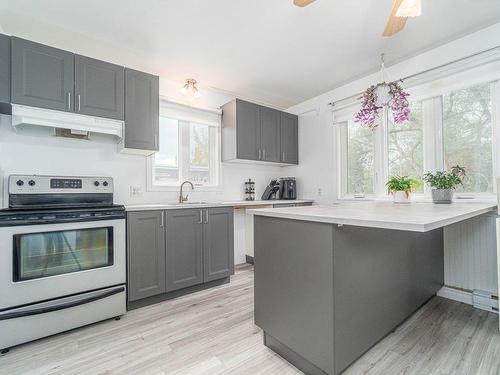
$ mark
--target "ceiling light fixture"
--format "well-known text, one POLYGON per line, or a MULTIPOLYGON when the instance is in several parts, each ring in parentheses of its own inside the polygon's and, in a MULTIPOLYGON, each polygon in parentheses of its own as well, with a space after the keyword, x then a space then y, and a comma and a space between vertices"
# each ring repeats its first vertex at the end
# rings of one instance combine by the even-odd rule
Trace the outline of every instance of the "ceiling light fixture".
POLYGON ((403 0, 399 8, 396 13, 397 18, 398 17, 416 17, 421 15, 421 0, 403 0))
POLYGON ((190 78, 185 80, 185 84, 184 85, 181 89, 181 93, 185 95, 189 94, 191 95, 195 98, 200 98, 201 94, 196 85, 197 85, 197 81, 194 79, 190 78))

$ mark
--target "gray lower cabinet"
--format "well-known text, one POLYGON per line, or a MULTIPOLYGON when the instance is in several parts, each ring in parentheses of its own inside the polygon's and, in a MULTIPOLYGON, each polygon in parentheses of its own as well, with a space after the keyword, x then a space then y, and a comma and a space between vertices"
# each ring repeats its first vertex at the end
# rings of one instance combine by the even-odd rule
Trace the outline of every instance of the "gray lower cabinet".
POLYGON ((198 209, 167 210, 167 224, 166 259, 167 265, 166 284, 168 292, 203 283, 203 215, 202 210, 198 209))
POLYGON ((75 55, 75 112, 81 113, 87 115, 123 120, 124 118, 124 67, 83 56, 75 55))
POLYGON ((280 149, 281 150, 280 161, 284 163, 291 164, 298 164, 298 116, 287 113, 281 112, 280 131, 280 140, 281 144, 280 149))
POLYGON ((227 278, 234 273, 234 244, 233 207, 216 207, 203 209, 174 209, 163 211, 146 211, 128 212, 127 217, 127 235, 128 301, 136 304, 139 300, 160 295, 169 296, 176 296, 182 288, 190 292, 194 288, 203 288, 204 284, 227 278))
POLYGON ((261 142, 260 140, 261 158, 263 161, 276 162, 280 162, 280 119, 281 115, 279 111, 274 109, 261 106, 260 109, 261 142))
POLYGON ((142 72, 130 69, 125 69, 125 114, 124 151, 128 150, 133 151, 141 150, 150 154, 155 151, 159 151, 159 77, 142 72))
POLYGON ((73 53, 12 36, 11 41, 12 66, 11 71, 11 99, 12 103, 70 112, 74 111, 74 57, 73 53))
POLYGON ((234 242, 233 209, 225 207, 221 208, 210 208, 204 210, 203 240, 204 276, 204 281, 207 282, 230 276, 234 271, 234 242))
POLYGON ((166 275, 165 248, 165 230, 164 226, 165 220, 164 211, 141 211, 127 213, 127 264, 128 272, 127 276, 128 286, 128 300, 133 301, 152 296, 164 293, 166 289, 165 279, 166 275))
POLYGON ((0 113, 3 113, 1 104, 6 103, 10 103, 11 93, 11 73, 10 75, 11 67, 11 41, 9 36, 0 33, 0 113))

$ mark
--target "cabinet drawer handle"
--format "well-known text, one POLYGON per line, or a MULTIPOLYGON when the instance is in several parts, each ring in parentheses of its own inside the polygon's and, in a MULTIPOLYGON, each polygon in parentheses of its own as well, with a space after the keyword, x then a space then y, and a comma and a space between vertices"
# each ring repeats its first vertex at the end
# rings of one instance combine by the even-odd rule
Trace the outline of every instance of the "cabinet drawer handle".
POLYGON ((199 211, 199 224, 203 224, 203 214, 201 208, 199 211))
POLYGON ((164 212, 161 212, 161 218, 160 227, 163 228, 164 226, 164 212))
POLYGON ((205 223, 208 224, 209 222, 209 213, 207 208, 205 211, 205 223))
POLYGON ((69 91, 67 94, 67 104, 68 110, 71 110, 71 94, 69 91))
POLYGON ((78 110, 76 111, 80 111, 81 109, 81 96, 79 93, 77 96, 78 110))

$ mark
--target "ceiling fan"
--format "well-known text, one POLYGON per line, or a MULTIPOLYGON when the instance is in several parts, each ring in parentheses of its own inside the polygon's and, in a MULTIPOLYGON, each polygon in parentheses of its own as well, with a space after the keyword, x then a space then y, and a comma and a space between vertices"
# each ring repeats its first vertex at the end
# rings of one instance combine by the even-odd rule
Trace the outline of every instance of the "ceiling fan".
MULTIPOLYGON (((397 33, 403 29, 406 23, 408 17, 415 17, 421 15, 421 0, 394 0, 390 14, 383 33, 382 36, 389 37, 397 33)), ((310 4, 316 0, 293 0, 294 5, 300 7, 304 7, 310 4)))

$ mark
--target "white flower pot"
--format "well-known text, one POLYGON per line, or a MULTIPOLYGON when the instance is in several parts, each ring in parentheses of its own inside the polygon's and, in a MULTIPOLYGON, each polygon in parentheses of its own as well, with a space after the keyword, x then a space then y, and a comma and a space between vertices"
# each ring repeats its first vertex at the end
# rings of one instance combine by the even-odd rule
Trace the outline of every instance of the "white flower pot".
POLYGON ((393 197, 394 203, 399 203, 397 204, 404 203, 410 203, 410 193, 408 193, 405 191, 397 191, 393 193, 393 197))

